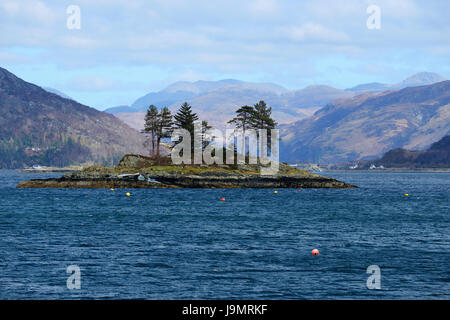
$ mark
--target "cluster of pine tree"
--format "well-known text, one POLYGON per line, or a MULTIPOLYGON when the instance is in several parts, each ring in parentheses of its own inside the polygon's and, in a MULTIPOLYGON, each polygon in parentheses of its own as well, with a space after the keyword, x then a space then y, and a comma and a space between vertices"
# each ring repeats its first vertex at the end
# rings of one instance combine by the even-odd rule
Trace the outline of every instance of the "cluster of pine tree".
MULTIPOLYGON (((261 100, 253 106, 246 105, 239 108, 236 112, 236 116, 228 122, 228 123, 233 125, 242 132, 241 154, 245 155, 245 132, 250 129, 256 130, 263 129, 267 130, 267 141, 270 142, 271 138, 271 129, 273 129, 277 126, 277 122, 271 117, 272 108, 268 106, 263 100, 261 100)), ((259 142, 259 146, 260 154, 264 147, 263 144, 263 140, 258 135, 259 142)))
POLYGON ((245 131, 249 129, 274 129, 277 124, 271 116, 272 108, 267 106, 265 102, 262 100, 253 106, 243 106, 239 108, 236 112, 236 117, 227 122, 234 125, 245 132, 245 131))
POLYGON ((159 111, 156 106, 150 105, 147 111, 145 118, 144 128, 142 132, 149 137, 149 140, 152 148, 151 149, 152 154, 159 157, 160 153, 160 143, 162 138, 170 137, 170 135, 173 129, 173 124, 172 115, 170 111, 167 107, 163 108, 159 111))
MULTIPOLYGON (((192 111, 192 107, 185 101, 180 107, 176 114, 172 115, 169 109, 165 107, 160 110, 154 105, 150 105, 146 114, 144 128, 142 131, 149 139, 149 143, 151 146, 151 154, 159 158, 160 156, 160 147, 161 139, 170 137, 174 129, 184 129, 191 133, 191 139, 194 139, 194 125, 199 119, 198 115, 192 111)), ((227 123, 234 125, 236 129, 242 130, 244 139, 245 139, 245 131, 249 129, 268 129, 268 137, 270 140, 270 129, 274 129, 277 124, 271 115, 272 111, 271 107, 267 106, 265 102, 261 100, 253 106, 243 106, 236 110, 236 116, 227 123)), ((202 132, 204 133, 211 128, 206 121, 202 121, 202 132)), ((193 140, 191 144, 193 147, 193 140)))

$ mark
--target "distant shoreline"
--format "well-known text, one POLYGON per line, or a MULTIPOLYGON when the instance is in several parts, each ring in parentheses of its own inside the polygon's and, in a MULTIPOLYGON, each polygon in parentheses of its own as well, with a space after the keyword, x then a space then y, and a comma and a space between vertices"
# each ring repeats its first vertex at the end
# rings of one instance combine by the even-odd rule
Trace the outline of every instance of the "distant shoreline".
MULTIPOLYGON (((320 171, 308 169, 302 169, 311 172, 315 173, 320 172, 434 172, 438 173, 440 172, 445 173, 450 172, 450 168, 387 168, 383 169, 329 169, 321 169, 320 171)), ((14 169, 14 170, 25 173, 64 173, 80 171, 84 167, 61 167, 63 168, 55 167, 45 167, 37 169, 30 168, 22 169, 14 169)))
POLYGON ((407 168, 387 168, 385 169, 374 169, 370 170, 368 169, 364 170, 350 169, 322 169, 321 173, 322 172, 365 172, 363 173, 370 172, 375 172, 377 173, 384 172, 388 173, 397 172, 411 173, 418 172, 427 172, 442 173, 446 173, 450 172, 450 168, 419 168, 415 169, 407 168))
POLYGON ((82 167, 61 167, 63 168, 55 167, 42 167, 40 168, 35 168, 17 169, 14 170, 25 173, 63 173, 79 171, 83 169, 82 167))

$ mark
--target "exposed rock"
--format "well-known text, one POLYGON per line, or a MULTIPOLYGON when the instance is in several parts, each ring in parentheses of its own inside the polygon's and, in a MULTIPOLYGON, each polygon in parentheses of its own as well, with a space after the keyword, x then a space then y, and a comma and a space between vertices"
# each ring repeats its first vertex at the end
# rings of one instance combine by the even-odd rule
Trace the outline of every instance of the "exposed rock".
POLYGON ((336 180, 293 168, 284 164, 279 164, 280 171, 275 175, 260 175, 258 165, 230 166, 154 166, 150 158, 132 155, 126 155, 116 168, 93 166, 79 171, 65 174, 62 178, 44 179, 36 179, 19 183, 18 188, 354 188, 354 186, 336 180))
POLYGON ((117 166, 119 168, 142 168, 154 166, 156 164, 156 160, 150 157, 143 156, 139 155, 127 154, 121 160, 117 166))

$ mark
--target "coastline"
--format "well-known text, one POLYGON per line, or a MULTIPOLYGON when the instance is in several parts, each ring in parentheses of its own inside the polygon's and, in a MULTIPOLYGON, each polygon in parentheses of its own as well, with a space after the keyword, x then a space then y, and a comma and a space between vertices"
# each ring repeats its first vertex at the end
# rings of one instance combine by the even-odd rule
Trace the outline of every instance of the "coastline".
POLYGON ((217 176, 209 177, 205 177, 188 175, 181 177, 165 177, 145 176, 141 174, 130 178, 106 177, 75 179, 66 177, 45 179, 36 179, 20 182, 16 188, 210 188, 309 188, 355 188, 357 187, 334 179, 324 177, 312 178, 278 177, 280 176, 254 177, 239 177, 235 176, 227 177, 221 177, 217 176), (139 178, 144 176, 145 180, 140 181, 139 178), (148 181, 149 178, 155 181, 148 181))
POLYGON ((41 166, 29 168, 16 169, 17 171, 25 173, 63 173, 79 171, 86 167, 80 166, 70 165, 72 166, 60 167, 51 167, 41 166))
POLYGON ((397 172, 402 173, 400 172, 408 173, 431 172, 442 173, 446 173, 450 172, 450 168, 386 168, 384 169, 360 170, 344 169, 323 169, 322 172, 365 172, 363 173, 372 172, 376 172, 378 173, 383 172, 390 173, 397 172))
POLYGON ((261 165, 238 165, 186 166, 170 165, 160 166, 153 163, 150 158, 136 155, 126 155, 116 167, 91 166, 79 171, 67 172, 61 178, 35 179, 20 182, 16 188, 358 188, 355 186, 327 177, 294 168, 288 165, 280 163, 278 173, 270 175, 260 175, 261 165))

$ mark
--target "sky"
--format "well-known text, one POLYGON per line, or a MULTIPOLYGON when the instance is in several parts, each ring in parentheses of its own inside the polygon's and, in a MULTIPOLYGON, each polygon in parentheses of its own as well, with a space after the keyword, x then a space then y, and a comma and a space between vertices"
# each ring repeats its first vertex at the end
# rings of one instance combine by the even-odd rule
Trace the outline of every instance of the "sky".
POLYGON ((0 65, 25 80, 43 86, 57 89, 82 103, 101 110, 114 106, 131 104, 139 97, 151 91, 158 91, 176 81, 216 80, 233 78, 245 81, 276 83, 290 89, 300 89, 312 84, 326 84, 342 89, 369 82, 396 83, 417 72, 428 71, 450 78, 450 26, 449 22, 450 1, 444 0, 284 0, 214 0, 68 0, 43 1, 33 0, 0 0, 0 65), (373 5, 379 9, 379 20, 372 9, 373 5))

